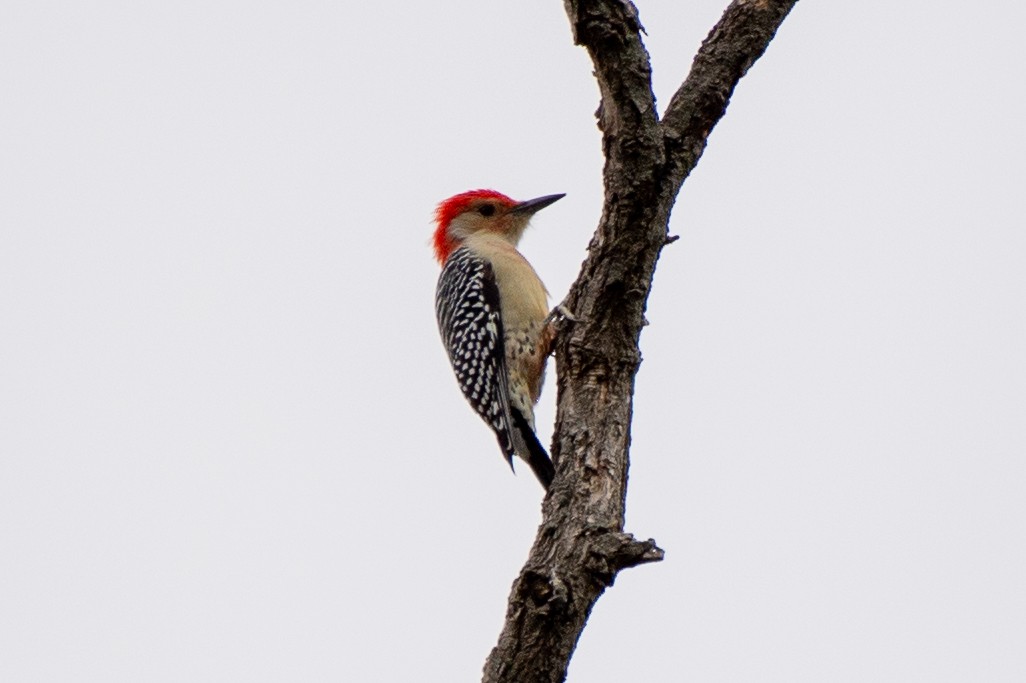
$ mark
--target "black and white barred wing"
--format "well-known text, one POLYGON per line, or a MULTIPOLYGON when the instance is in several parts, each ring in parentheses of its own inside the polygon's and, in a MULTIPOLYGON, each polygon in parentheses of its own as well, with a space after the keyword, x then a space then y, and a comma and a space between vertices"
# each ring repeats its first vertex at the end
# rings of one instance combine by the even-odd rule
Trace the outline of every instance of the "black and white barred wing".
POLYGON ((476 411, 495 432, 500 446, 511 466, 514 447, 511 431, 513 427, 508 400, 508 383, 499 292, 491 265, 463 247, 453 252, 444 265, 436 290, 436 314, 442 339, 463 394, 476 411))

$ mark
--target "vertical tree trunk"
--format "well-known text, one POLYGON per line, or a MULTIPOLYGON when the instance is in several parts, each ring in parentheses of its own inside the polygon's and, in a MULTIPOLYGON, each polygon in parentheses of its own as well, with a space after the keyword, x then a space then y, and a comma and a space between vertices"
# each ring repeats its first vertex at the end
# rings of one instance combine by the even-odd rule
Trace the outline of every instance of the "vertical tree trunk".
POLYGON ((585 47, 592 58, 601 94, 598 123, 603 134, 605 198, 602 215, 581 272, 564 302, 577 321, 563 320, 555 352, 558 376, 557 414, 552 451, 558 474, 543 504, 543 519, 527 562, 512 587, 504 628, 484 667, 485 683, 557 682, 565 680, 568 664, 593 605, 622 569, 663 559, 663 552, 653 540, 639 541, 623 531, 634 383, 641 359, 638 343, 657 260, 663 246, 673 240, 667 231, 670 212, 681 185, 700 158, 711 130, 723 115, 735 85, 765 49, 796 0, 734 0, 703 43, 688 75, 659 120, 651 85, 651 68, 636 7, 627 0, 564 0, 576 43, 585 47))

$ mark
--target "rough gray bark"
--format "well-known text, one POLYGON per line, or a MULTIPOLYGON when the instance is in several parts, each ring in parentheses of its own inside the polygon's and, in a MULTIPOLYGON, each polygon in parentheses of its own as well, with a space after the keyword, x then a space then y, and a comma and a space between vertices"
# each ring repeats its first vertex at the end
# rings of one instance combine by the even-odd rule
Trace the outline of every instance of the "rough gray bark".
POLYGON ((543 520, 527 562, 513 585, 503 630, 483 669, 485 683, 557 682, 565 680, 568 663, 593 605, 622 569, 663 559, 663 552, 653 540, 639 541, 623 530, 634 381, 641 359, 638 344, 654 270, 662 247, 672 240, 667 231, 670 212, 681 185, 700 158, 711 130, 724 113, 735 85, 765 49, 796 0, 734 0, 703 43, 686 78, 659 119, 652 90, 649 57, 641 38, 642 29, 636 8, 628 0, 564 0, 576 43, 589 50, 602 96, 597 120, 604 137, 604 210, 581 271, 564 302, 580 321, 563 323, 555 353, 558 376, 557 414, 552 452, 558 474, 543 504, 543 520))

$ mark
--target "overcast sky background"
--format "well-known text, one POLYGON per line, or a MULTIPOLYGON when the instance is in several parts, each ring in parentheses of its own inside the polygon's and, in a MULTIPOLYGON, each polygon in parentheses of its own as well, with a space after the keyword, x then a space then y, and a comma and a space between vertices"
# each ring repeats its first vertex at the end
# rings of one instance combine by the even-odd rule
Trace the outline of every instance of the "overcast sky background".
MULTIPOLYGON (((558 300, 576 275, 602 206, 597 88, 559 2, 328 3, 78 3, 6 1, 0 11, 0 679, 6 681, 477 681, 540 518, 541 489, 527 470, 511 476, 488 429, 463 402, 438 339, 432 310, 437 268, 428 246, 434 204, 466 188, 491 187, 521 199, 563 191, 568 197, 539 214, 521 246, 558 300)), ((1023 216, 1026 101, 1020 3, 801 1, 740 87, 676 205, 670 229, 681 236, 659 262, 637 387, 627 529, 666 548, 665 562, 627 571, 598 603, 573 659, 569 681, 1026 681, 1026 240, 1023 216)), ((728 0, 640 2, 660 106, 668 101, 728 0)), ((550 380, 538 416, 543 442, 551 436, 555 383, 550 380)))

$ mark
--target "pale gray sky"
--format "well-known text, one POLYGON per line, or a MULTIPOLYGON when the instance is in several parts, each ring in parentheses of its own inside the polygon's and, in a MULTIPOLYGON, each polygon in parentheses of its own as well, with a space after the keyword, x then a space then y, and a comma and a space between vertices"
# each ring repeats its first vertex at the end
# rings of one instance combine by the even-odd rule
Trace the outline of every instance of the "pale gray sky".
MULTIPOLYGON (((568 197, 541 213, 521 246, 558 299, 575 276, 600 210, 601 155, 593 115, 598 98, 586 53, 573 45, 561 2, 463 2, 422 4, 7 2, 0 13, 0 667, 3 681, 477 681, 539 518, 540 487, 528 471, 510 476, 490 433, 461 399, 437 337, 432 306, 437 269, 428 246, 433 206, 452 193, 489 186, 519 198, 566 191, 568 197)), ((1023 218, 1026 88, 1020 54, 1025 13, 1018 3, 816 2, 801 2, 739 89, 675 208, 671 229, 683 237, 661 259, 644 332, 634 428, 627 529, 666 548, 665 562, 625 572, 597 606, 570 669, 570 681, 1026 681, 1026 239, 1023 218)), ((728 0, 640 1, 660 102, 667 102, 728 0)), ((553 381, 538 413, 543 442, 551 435, 553 381)))

